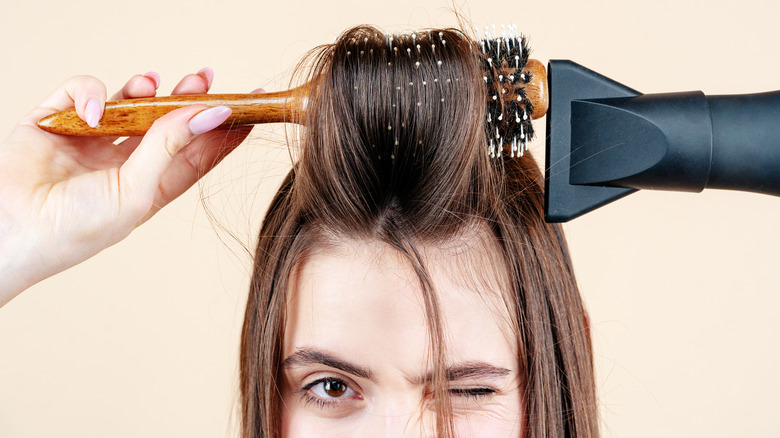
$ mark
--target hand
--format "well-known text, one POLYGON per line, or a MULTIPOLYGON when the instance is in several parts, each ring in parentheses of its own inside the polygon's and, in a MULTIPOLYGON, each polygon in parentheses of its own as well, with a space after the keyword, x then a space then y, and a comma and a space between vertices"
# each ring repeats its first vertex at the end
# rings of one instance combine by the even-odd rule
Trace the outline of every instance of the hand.
MULTIPOLYGON (((207 132, 222 123, 230 114, 230 108, 194 105, 176 110, 157 120, 145 136, 129 138, 115 145, 116 138, 62 136, 45 132, 37 127, 38 120, 52 113, 74 107, 81 118, 92 126, 101 118, 106 98, 105 85, 92 76, 73 77, 24 117, 0 147, 0 307, 26 288, 49 276, 75 265, 123 239, 135 228, 189 188, 245 139, 252 127, 207 132)), ((153 97, 161 79, 155 72, 132 77, 112 99, 153 97)), ((171 94, 198 94, 208 92, 213 78, 211 68, 182 78, 171 94)))

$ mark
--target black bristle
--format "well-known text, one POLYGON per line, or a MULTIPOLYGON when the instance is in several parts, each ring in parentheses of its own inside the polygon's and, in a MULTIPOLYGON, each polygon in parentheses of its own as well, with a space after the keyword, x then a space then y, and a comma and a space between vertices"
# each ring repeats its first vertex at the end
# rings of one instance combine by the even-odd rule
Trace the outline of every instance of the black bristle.
MULTIPOLYGON (((530 74, 523 71, 528 62, 529 50, 524 36, 488 38, 486 33, 486 38, 479 42, 482 59, 483 76, 487 89, 487 111, 486 134, 489 142, 499 147, 507 148, 511 156, 523 151, 524 144, 533 137, 533 129, 530 116, 534 108, 527 98, 524 87, 531 79, 530 74), (513 144, 518 144, 518 151, 512 150, 513 144)), ((501 155, 498 149, 496 154, 501 155)))

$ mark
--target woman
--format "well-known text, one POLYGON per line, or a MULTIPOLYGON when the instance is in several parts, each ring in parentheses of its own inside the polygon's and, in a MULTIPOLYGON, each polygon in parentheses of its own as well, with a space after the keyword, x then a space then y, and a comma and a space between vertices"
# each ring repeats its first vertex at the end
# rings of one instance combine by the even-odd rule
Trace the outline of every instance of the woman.
MULTIPOLYGON (((391 50, 384 35, 369 26, 347 30, 335 43, 315 51, 309 78, 312 85, 296 162, 269 209, 259 236, 241 346, 242 435, 246 437, 299 436, 598 436, 589 333, 560 228, 543 223, 541 177, 532 157, 490 159, 484 125, 486 92, 474 43, 455 29, 395 37, 391 50)), ((94 205, 99 221, 75 224, 65 232, 55 228, 54 236, 77 251, 47 256, 45 266, 33 268, 29 260, 42 250, 18 237, 1 250, 31 254, 1 268, 3 278, 17 277, 3 292, 7 297, 35 281, 75 263, 117 241, 212 166, 225 152, 202 138, 185 147, 192 136, 220 124, 227 109, 203 111, 190 107, 165 116, 137 145, 129 144, 124 156, 107 161, 119 169, 81 175, 46 189, 49 198, 78 202, 80 192, 70 187, 93 189, 103 183, 116 200, 105 206, 94 205)), ((26 227, 34 192, 8 197, 24 207, 2 223, 4 235, 20 236, 18 227, 26 227)), ((22 125, 0 150, 0 154, 28 159, 18 145, 42 140, 36 127, 22 125)), ((96 81, 83 79, 68 88, 83 119, 91 94, 102 101, 96 81)), ((62 92, 24 120, 28 125, 49 112, 72 104, 62 92)), ((44 218, 29 233, 43 237, 55 224, 33 204, 34 216, 44 218)), ((244 132, 231 133, 231 146, 241 141, 244 132)), ((24 187, 15 176, 5 177, 21 191, 24 187)), ((122 96, 151 94, 129 91, 122 96)))

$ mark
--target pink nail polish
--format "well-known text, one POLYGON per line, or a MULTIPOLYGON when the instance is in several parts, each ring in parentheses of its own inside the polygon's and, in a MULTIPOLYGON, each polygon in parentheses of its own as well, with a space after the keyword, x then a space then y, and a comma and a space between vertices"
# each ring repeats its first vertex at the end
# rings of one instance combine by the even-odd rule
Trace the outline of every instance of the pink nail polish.
POLYGON ((102 109, 99 101, 95 97, 88 100, 86 105, 84 114, 86 123, 91 127, 94 128, 98 126, 99 121, 101 118, 102 109))
POLYGON ((210 67, 205 67, 197 72, 197 74, 203 76, 207 79, 208 85, 210 87, 213 81, 214 75, 213 69, 209 68, 210 67))
POLYGON ((223 123, 232 113, 231 107, 223 106, 219 106, 204 110, 192 117, 189 122, 189 128, 192 133, 196 135, 210 131, 223 123))
POLYGON ((151 71, 146 73, 143 76, 147 77, 153 80, 155 84, 155 89, 159 87, 161 82, 161 78, 159 74, 157 72, 151 71))

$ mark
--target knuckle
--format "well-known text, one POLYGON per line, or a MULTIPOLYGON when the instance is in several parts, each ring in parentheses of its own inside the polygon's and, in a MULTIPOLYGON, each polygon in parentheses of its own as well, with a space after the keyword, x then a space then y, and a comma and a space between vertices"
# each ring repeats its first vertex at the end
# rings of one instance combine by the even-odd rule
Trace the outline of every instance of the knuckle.
POLYGON ((174 136, 170 134, 166 134, 163 138, 163 150, 166 159, 172 159, 176 152, 178 148, 178 143, 174 137, 174 136))

